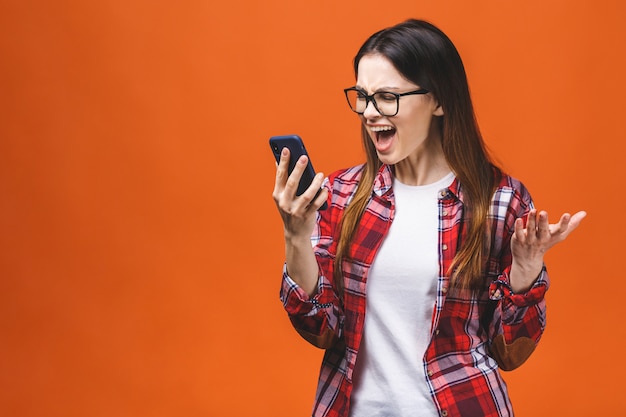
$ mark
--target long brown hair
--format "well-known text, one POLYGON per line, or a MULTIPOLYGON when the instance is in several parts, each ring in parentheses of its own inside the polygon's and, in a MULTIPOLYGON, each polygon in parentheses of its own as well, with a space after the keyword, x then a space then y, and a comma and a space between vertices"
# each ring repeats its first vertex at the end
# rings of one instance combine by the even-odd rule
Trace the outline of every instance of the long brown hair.
MULTIPOLYGON (((487 219, 490 201, 496 185, 494 173, 499 171, 492 162, 486 150, 475 116, 464 66, 456 48, 448 37, 440 30, 428 22, 417 20, 410 20, 375 33, 361 47, 354 60, 354 71, 357 76, 359 62, 364 55, 379 54, 387 58, 404 77, 432 93, 438 104, 442 106, 444 115, 440 119, 441 134, 443 151, 447 162, 460 182, 464 198, 464 238, 448 272, 451 277, 452 285, 463 288, 477 288, 482 278, 484 261, 489 242, 487 219)), ((363 213, 370 199, 375 178, 381 166, 374 147, 364 126, 362 126, 362 139, 367 159, 358 188, 350 204, 345 210, 341 223, 337 252, 334 263, 334 280, 338 290, 343 291, 342 260, 349 258, 349 249, 363 213)))

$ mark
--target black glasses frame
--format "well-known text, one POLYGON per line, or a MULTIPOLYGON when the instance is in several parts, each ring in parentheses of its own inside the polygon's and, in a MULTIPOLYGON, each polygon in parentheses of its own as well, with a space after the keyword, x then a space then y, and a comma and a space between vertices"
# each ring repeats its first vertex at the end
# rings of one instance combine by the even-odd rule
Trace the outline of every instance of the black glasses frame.
POLYGON ((370 95, 367 94, 362 90, 354 86, 343 90, 351 110, 357 114, 362 115, 369 104, 371 102, 378 113, 386 117, 392 117, 398 114, 399 108, 399 101, 400 97, 411 95, 421 95, 429 93, 429 90, 424 89, 420 89, 403 93, 397 93, 385 91, 380 91, 370 95), (377 94, 382 94, 389 94, 395 96, 396 100, 396 112, 392 114, 384 114, 379 108, 374 97, 377 94), (350 91, 354 91, 362 94, 366 101, 364 111, 360 112, 353 108, 348 95, 350 91))

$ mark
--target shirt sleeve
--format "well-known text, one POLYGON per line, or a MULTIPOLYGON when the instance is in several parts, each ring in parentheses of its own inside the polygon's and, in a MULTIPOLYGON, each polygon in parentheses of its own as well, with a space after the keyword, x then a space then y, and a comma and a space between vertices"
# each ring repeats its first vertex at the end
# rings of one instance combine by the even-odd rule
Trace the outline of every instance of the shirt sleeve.
POLYGON ((496 304, 491 325, 491 354, 503 370, 512 370, 524 363, 533 352, 543 333, 546 322, 546 312, 545 295, 549 285, 549 278, 545 265, 533 285, 526 293, 517 294, 512 291, 510 283, 510 274, 512 259, 510 244, 516 218, 527 216, 534 206, 530 195, 521 183, 509 193, 508 205, 504 215, 496 219, 498 235, 492 235, 492 239, 499 240, 496 245, 500 254, 498 263, 501 270, 490 284, 489 291, 489 298, 496 304))
POLYGON ((332 265, 334 256, 331 250, 333 243, 333 216, 331 204, 331 197, 330 182, 326 180, 324 186, 329 189, 329 195, 328 208, 322 212, 318 212, 318 219, 311 240, 319 268, 317 291, 310 297, 288 274, 286 265, 284 264, 280 298, 292 324, 296 330, 303 338, 319 348, 326 349, 332 346, 340 338, 343 321, 343 314, 338 297, 332 283, 332 265))

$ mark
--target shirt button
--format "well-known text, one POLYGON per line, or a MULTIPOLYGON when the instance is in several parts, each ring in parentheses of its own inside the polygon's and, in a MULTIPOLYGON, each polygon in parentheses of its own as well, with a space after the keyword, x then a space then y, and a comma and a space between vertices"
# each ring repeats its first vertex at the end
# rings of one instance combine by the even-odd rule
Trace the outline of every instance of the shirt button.
POLYGON ((439 335, 440 331, 441 330, 437 329, 436 328, 435 335, 439 335))
POLYGON ((448 249, 448 248, 447 244, 444 244, 443 243, 442 248, 444 251, 448 249))
POLYGON ((432 370, 428 370, 428 372, 427 373, 429 377, 432 377, 433 373, 432 370))
POLYGON ((443 410, 441 413, 441 416, 443 417, 447 417, 448 415, 448 414, 447 410, 443 410))
POLYGON ((443 216, 447 216, 448 214, 447 210, 443 210, 442 214, 443 216))
POLYGON ((448 289, 446 288, 448 287, 443 287, 441 291, 442 291, 442 293, 446 294, 448 289))

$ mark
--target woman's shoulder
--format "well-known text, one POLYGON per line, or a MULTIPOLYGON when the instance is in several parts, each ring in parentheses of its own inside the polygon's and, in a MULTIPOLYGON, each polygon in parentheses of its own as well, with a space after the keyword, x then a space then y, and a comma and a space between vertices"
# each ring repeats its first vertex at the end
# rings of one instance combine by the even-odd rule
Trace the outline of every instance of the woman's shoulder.
POLYGON ((501 171, 498 171, 498 179, 496 188, 494 194, 494 198, 496 201, 506 199, 517 199, 527 203, 531 203, 531 197, 527 188, 521 180, 501 171))
POLYGON ((338 170, 330 174, 325 182, 325 186, 329 192, 330 205, 333 207, 346 207, 354 196, 358 188, 363 172, 365 165, 364 164, 338 170))
POLYGON ((341 187, 342 186, 358 185, 363 173, 366 164, 361 164, 352 167, 340 169, 335 171, 328 176, 328 181, 332 184, 334 189, 337 186, 341 187))

